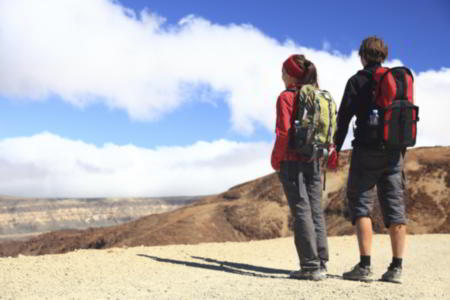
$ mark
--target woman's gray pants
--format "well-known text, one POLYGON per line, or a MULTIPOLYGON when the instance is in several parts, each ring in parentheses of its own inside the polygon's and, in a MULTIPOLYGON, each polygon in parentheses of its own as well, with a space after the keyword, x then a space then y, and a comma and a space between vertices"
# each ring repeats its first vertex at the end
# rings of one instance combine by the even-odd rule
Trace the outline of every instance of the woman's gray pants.
POLYGON ((300 263, 301 269, 319 269, 321 265, 325 265, 329 258, 325 219, 323 213, 321 206, 322 191, 321 172, 320 162, 316 160, 311 162, 291 161, 282 161, 279 175, 294 221, 294 239, 300 263))

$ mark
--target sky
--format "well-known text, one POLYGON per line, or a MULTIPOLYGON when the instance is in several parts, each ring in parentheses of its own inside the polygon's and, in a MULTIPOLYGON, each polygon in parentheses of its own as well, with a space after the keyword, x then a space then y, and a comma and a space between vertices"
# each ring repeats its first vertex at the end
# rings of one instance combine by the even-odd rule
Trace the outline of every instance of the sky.
MULTIPOLYGON (((233 186, 271 173, 270 158, 274 140, 276 98, 282 90, 281 64, 292 53, 303 54, 317 65, 320 87, 330 91, 339 106, 346 81, 362 67, 357 53, 362 39, 373 34, 383 38, 390 48, 386 66, 405 65, 413 71, 415 101, 420 106, 417 146, 450 146, 450 135, 446 129, 450 107, 450 1, 376 1, 376 7, 369 8, 360 1, 224 1, 40 0, 0 0, 0 195, 32 197, 148 197, 213 194, 222 192, 233 186)), ((349 132, 344 148, 349 148, 352 136, 349 132)))

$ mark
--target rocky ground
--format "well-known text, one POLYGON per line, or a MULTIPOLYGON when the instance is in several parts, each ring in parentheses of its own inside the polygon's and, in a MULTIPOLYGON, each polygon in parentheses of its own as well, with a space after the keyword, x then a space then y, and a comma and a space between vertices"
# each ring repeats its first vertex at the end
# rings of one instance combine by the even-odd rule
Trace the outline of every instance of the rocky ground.
MULTIPOLYGON (((357 261, 358 254, 355 236, 333 237, 329 238, 330 252, 329 275, 327 280, 319 282, 301 281, 287 278, 289 272, 297 266, 298 262, 291 237, 259 241, 215 243, 204 243, 196 245, 179 245, 106 249, 102 250, 79 250, 65 254, 36 256, 0 257, 0 299, 207 299, 358 299, 450 299, 450 246, 450 234, 408 236, 404 268, 404 283, 400 285, 376 281, 371 283, 346 281, 341 278, 341 273, 351 268, 357 261)), ((373 254, 374 275, 379 278, 391 260, 389 237, 380 233, 374 237, 373 254)))

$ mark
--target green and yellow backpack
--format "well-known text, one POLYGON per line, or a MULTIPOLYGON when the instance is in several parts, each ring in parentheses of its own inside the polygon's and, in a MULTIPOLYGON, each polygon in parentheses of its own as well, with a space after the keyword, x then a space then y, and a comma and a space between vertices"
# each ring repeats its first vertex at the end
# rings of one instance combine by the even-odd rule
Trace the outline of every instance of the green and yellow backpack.
POLYGON ((337 112, 337 106, 332 96, 328 91, 319 89, 312 85, 303 85, 300 90, 295 90, 296 96, 296 103, 289 146, 289 150, 297 152, 307 157, 314 159, 328 150, 329 145, 333 143, 333 138, 337 128, 336 118, 337 112))

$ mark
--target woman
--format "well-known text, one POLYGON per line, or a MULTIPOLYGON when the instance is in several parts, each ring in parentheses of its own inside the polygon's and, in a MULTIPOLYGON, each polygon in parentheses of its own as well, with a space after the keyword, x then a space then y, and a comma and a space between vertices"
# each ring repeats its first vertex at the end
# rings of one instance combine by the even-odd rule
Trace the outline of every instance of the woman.
POLYGON ((288 149, 289 140, 296 104, 296 91, 306 84, 313 85, 318 89, 317 72, 313 63, 306 59, 304 55, 292 55, 283 63, 282 72, 282 79, 287 89, 278 96, 277 105, 276 139, 271 159, 272 167, 279 172, 279 177, 286 195, 290 209, 294 219, 294 240, 300 263, 300 270, 291 272, 290 277, 298 279, 315 280, 322 280, 326 278, 326 263, 329 257, 325 221, 321 207, 322 190, 321 175, 321 166, 318 158, 311 160, 300 155, 288 149))

